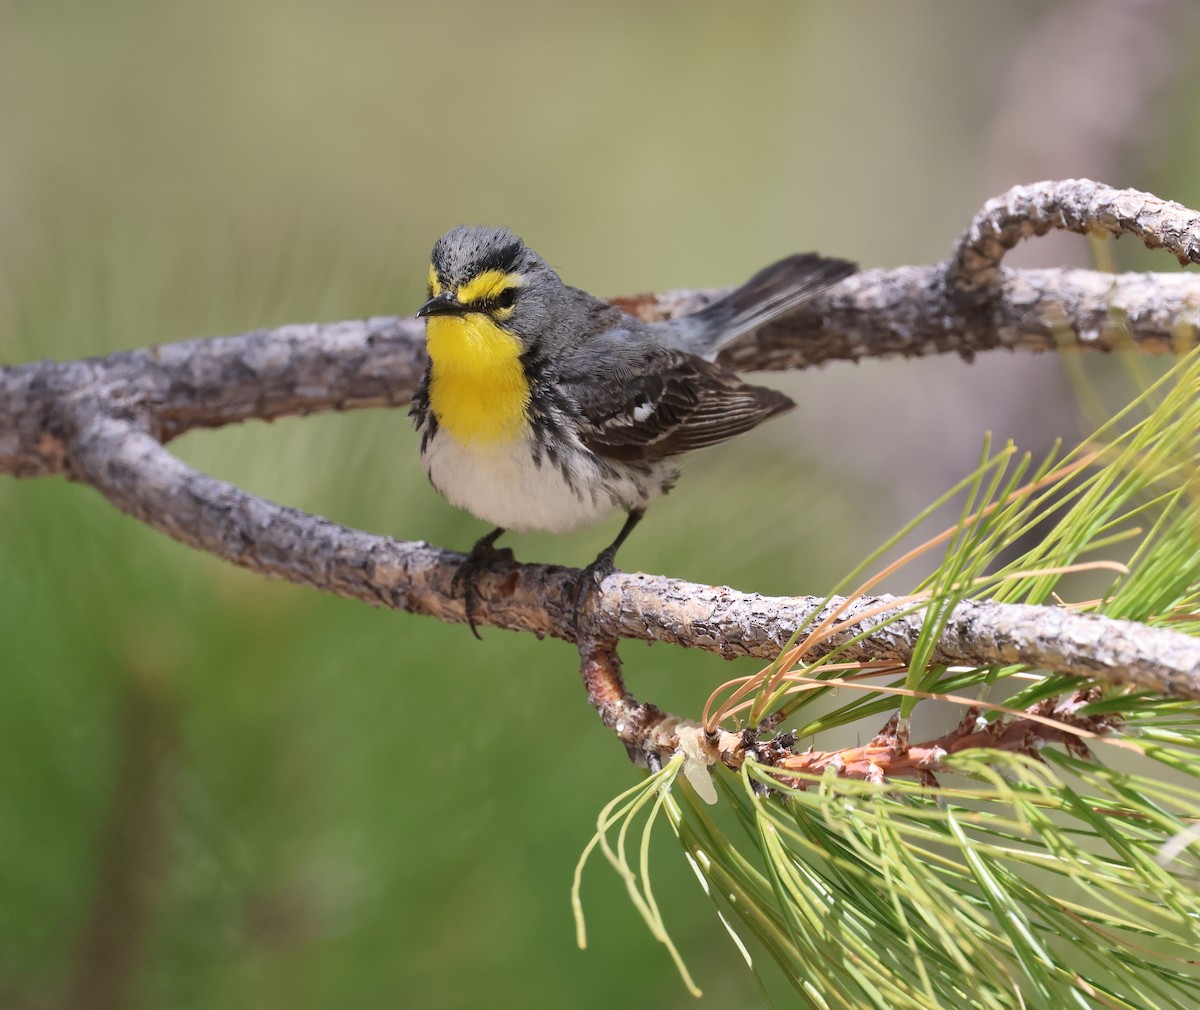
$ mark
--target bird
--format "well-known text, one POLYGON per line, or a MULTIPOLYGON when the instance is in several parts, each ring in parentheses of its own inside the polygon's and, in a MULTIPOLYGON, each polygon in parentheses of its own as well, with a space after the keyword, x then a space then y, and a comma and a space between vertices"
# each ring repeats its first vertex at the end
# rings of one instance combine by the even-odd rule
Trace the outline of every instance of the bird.
POLYGON ((513 555, 494 546, 505 531, 567 533, 624 511, 626 519, 617 536, 579 575, 574 602, 577 627, 583 600, 615 569, 615 556, 652 501, 675 486, 683 455, 740 435, 796 404, 780 391, 748 384, 714 359, 724 346, 784 315, 858 270, 855 263, 807 252, 782 259, 699 311, 667 321, 644 322, 609 302, 565 283, 549 263, 507 228, 463 225, 446 232, 434 245, 428 272, 428 296, 416 314, 425 321, 428 361, 409 411, 419 435, 420 456, 429 481, 448 501, 495 527, 477 540, 452 582, 452 593, 463 593, 467 624, 478 639, 476 578, 493 561, 513 555))

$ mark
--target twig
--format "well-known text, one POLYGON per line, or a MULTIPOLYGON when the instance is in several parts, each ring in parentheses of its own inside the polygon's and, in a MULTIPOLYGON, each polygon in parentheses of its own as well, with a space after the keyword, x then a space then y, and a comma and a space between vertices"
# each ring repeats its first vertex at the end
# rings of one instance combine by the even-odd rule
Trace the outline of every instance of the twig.
MULTIPOLYGON (((832 769, 838 776, 882 784, 888 780, 905 777, 915 778, 925 786, 937 786, 935 773, 951 770, 946 758, 974 749, 987 748, 1038 757, 1041 748, 1055 743, 1080 758, 1092 758, 1085 740, 1106 735, 1113 729, 1114 721, 1111 717, 1079 714, 1079 710, 1095 697, 1086 691, 1063 700, 1047 699, 1029 708, 1027 716, 1000 718, 990 722, 980 719, 981 709, 968 708, 956 728, 939 738, 915 744, 897 735, 895 716, 867 745, 832 751, 809 750, 797 753, 758 743, 745 749, 779 770, 809 776, 819 776, 832 769)), ((732 767, 740 767, 746 751, 722 752, 722 761, 732 767)), ((803 789, 804 780, 790 780, 803 789)))
POLYGON ((684 721, 665 713, 652 704, 639 703, 628 691, 624 684, 615 642, 589 638, 580 641, 581 674, 589 700, 596 709, 602 721, 625 745, 631 759, 636 763, 658 767, 678 746, 677 731, 684 721))
POLYGON ((1176 203, 1133 189, 1117 189, 1085 178, 1018 186, 987 203, 964 234, 946 273, 951 287, 989 299, 999 296, 1000 263, 1005 253, 1023 239, 1060 229, 1085 234, 1135 235, 1150 249, 1162 248, 1174 254, 1181 265, 1200 263, 1200 214, 1176 203))

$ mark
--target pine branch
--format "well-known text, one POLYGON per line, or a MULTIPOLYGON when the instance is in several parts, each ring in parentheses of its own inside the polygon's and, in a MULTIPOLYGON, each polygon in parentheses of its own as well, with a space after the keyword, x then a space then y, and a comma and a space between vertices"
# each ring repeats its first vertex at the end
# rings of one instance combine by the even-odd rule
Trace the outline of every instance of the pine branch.
MULTIPOLYGON (((415 319, 382 318, 364 321, 291 326, 64 363, 42 362, 0 369, 0 472, 22 477, 61 474, 95 488, 117 507, 185 543, 261 573, 367 602, 458 622, 464 608, 449 588, 463 555, 353 530, 260 498, 187 467, 161 445, 189 429, 327 410, 405 404, 424 366, 423 331, 415 319)), ((1065 333, 1080 347, 1110 349, 1130 339, 1146 351, 1168 351, 1194 343, 1200 278, 1194 275, 1106 275, 1085 271, 1005 271, 999 257, 1021 237, 1055 228, 1133 234, 1190 262, 1200 262, 1200 214, 1143 194, 1074 181, 1018 188, 983 208, 948 265, 868 272, 848 280, 789 319, 753 334, 725 355, 739 369, 800 368, 834 359, 976 351, 1000 347, 1043 351, 1061 346, 1065 333)), ((1200 698, 1200 642, 1184 634, 1057 609, 967 601, 953 611, 932 663, 974 665, 1021 663, 1189 698, 1200 698)), ((774 599, 660 577, 618 574, 605 581, 594 631, 601 638, 664 641, 726 655, 772 657, 819 603, 813 598, 774 599)), ((570 602, 576 571, 537 565, 497 564, 480 581, 479 623, 574 640, 570 602)), ((876 629, 868 641, 848 649, 846 659, 907 659, 922 621, 916 612, 883 627, 881 616, 862 626, 876 629)), ((721 293, 702 290, 624 300, 620 304, 644 317, 664 318, 693 310, 721 293)))
MULTIPOLYGON (((464 555, 416 542, 403 542, 357 530, 264 499, 188 467, 129 421, 94 414, 82 421, 65 445, 74 478, 97 488, 113 505, 180 541, 257 572, 362 601, 457 622, 466 621, 463 601, 452 593, 451 584, 464 555)), ((1200 641, 1186 634, 1055 608, 967 600, 954 610, 931 662, 949 665, 1024 664, 1200 699, 1200 641)), ((591 633, 596 639, 660 641, 734 657, 772 658, 823 602, 817 597, 774 598, 655 576, 618 573, 605 580, 591 633)), ((499 562, 480 576, 477 623, 575 641, 573 602, 578 570, 563 567, 499 562)), ((878 628, 868 641, 846 647, 846 660, 908 659, 923 622, 919 610, 885 625, 886 613, 824 643, 813 656, 841 647, 862 628, 878 628)), ((888 597, 864 597, 844 611, 846 621, 888 597)))
MULTIPOLYGON (((828 291, 794 315, 751 334, 726 350, 721 360, 740 370, 796 370, 836 360, 957 353, 967 356, 989 349, 1048 351, 1070 346, 1107 351, 1130 343, 1152 354, 1172 352, 1195 343, 1200 307, 1200 274, 1108 274, 1084 270, 1002 270, 998 257, 1021 237, 1055 227, 1136 235, 1152 247, 1163 246, 1185 261, 1200 262, 1200 214, 1136 191, 1120 191, 1082 180, 1018 187, 986 205, 965 234, 949 264, 866 271, 828 291)), ((62 448, 65 406, 90 397, 98 413, 141 415, 164 442, 191 429, 332 410, 407 404, 425 364, 423 325, 415 318, 383 317, 368 320, 282 326, 229 337, 189 341, 80 361, 0 367, 0 473, 26 477, 65 473, 69 469, 62 448)), ((672 292, 614 300, 628 311, 648 319, 672 318, 704 306, 725 292, 718 290, 672 292)))

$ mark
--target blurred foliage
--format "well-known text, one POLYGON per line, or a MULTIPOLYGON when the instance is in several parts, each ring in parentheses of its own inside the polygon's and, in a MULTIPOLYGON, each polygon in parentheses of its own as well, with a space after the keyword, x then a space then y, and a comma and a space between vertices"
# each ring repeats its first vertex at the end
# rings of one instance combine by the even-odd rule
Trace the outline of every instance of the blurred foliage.
MULTIPOLYGON (((733 283, 780 254, 811 247, 881 265, 939 260, 984 197, 982 151, 1013 60, 1046 6, 1033 0, 990 6, 670 2, 658 5, 299 3, 0 2, 0 360, 78 356, 277 323, 413 310, 429 246, 446 227, 468 219, 513 225, 572 281, 600 293, 733 283)), ((481 646, 463 631, 267 582, 171 543, 108 507, 93 492, 56 480, 0 485, 0 1006, 374 1007, 682 1005, 691 1001, 619 892, 591 887, 589 952, 575 951, 566 896, 598 804, 634 780, 623 754, 586 707, 569 647, 491 631, 481 646)), ((940 422, 970 380, 1002 385, 1006 360, 885 363, 772 378, 802 400, 799 411, 729 448, 698 457, 621 555, 626 566, 772 592, 821 592, 902 519, 896 502, 928 499, 928 460, 969 471, 985 428, 1005 429, 1008 415, 940 422), (924 436, 915 401, 927 401, 937 436, 924 436), (897 411, 882 428, 867 413, 891 402, 897 411)), ((426 487, 406 417, 374 411, 193 434, 175 446, 189 462, 276 499, 382 533, 465 547, 482 529, 426 487)), ((1180 83, 1155 107, 1159 133, 1130 159, 1128 182, 1197 206, 1193 130, 1200 75, 1194 19, 1176 33, 1180 83)), ((656 877, 658 901, 675 909, 673 935, 712 1001, 754 1005, 740 961, 683 868, 656 877)), ((626 646, 626 671, 637 694, 690 713, 732 669, 711 658, 626 646)), ((580 563, 613 535, 608 526, 569 538, 514 537, 518 557, 580 563)), ((1046 391, 1011 389, 1012 410, 1040 418, 1046 391)), ((1095 53, 1064 52, 1064 72, 1095 53)))

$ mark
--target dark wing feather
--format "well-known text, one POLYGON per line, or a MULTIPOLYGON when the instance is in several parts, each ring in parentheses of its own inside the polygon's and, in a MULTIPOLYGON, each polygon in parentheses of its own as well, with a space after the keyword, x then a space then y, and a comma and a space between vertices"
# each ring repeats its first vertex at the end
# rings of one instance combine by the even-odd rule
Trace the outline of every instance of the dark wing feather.
POLYGON ((858 267, 849 261, 827 258, 810 253, 791 256, 768 267, 705 309, 673 320, 651 324, 665 344, 713 358, 721 349, 744 334, 761 328, 782 317, 787 316, 825 289, 854 273, 858 267))
POLYGON ((663 347, 647 335, 615 330, 585 343, 568 357, 560 369, 559 389, 571 398, 580 415, 579 435, 586 446, 600 456, 621 461, 646 461, 662 459, 718 443, 754 428, 766 419, 795 405, 787 396, 775 390, 748 385, 730 371, 694 355, 663 347))

